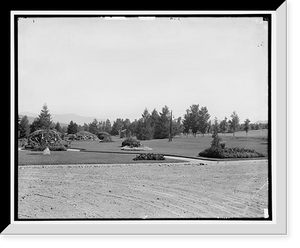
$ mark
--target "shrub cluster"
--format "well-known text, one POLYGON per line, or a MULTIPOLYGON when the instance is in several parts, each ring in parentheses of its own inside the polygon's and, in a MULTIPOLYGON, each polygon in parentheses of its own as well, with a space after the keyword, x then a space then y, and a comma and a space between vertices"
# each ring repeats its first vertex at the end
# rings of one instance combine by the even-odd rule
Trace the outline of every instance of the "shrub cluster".
POLYGON ((31 148, 34 151, 42 151, 46 149, 47 146, 51 151, 66 151, 66 147, 68 147, 68 142, 64 142, 60 137, 59 133, 53 130, 37 130, 29 135, 28 138, 28 145, 24 146, 27 148, 31 148))
POLYGON ((49 145, 43 144, 44 145, 37 144, 33 144, 32 146, 32 150, 35 151, 43 151, 48 147, 50 151, 66 151, 67 149, 64 145, 56 143, 54 144, 47 144, 49 145))
POLYGON ((140 147, 142 145, 140 141, 136 139, 131 137, 132 138, 129 138, 125 139, 122 143, 122 147, 127 146, 131 148, 134 147, 140 147))
POLYGON ((100 139, 97 137, 98 136, 90 132, 86 131, 80 131, 75 134, 75 139, 78 140, 92 140, 97 141, 100 139))
POLYGON ((22 139, 18 139, 18 147, 25 147, 28 143, 26 138, 20 138, 22 139))
POLYGON ((165 157, 161 154, 147 153, 143 153, 138 155, 137 154, 136 158, 132 159, 135 160, 165 160, 165 157))
POLYGON ((227 148, 215 147, 211 147, 207 149, 204 149, 206 150, 200 152, 199 155, 201 157, 220 158, 249 158, 260 157, 264 157, 264 154, 263 154, 251 149, 239 148, 238 147, 234 148, 227 148))
POLYGON ((100 142, 113 142, 113 141, 110 134, 106 132, 99 132, 97 135, 100 140, 100 142))

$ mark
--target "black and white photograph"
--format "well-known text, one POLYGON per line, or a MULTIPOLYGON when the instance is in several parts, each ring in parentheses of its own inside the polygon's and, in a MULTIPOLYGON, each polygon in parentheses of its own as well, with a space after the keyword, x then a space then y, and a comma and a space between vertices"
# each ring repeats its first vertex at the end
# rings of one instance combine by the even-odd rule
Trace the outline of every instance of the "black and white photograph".
POLYGON ((17 16, 17 107, 18 119, 17 196, 16 220, 189 220, 193 219, 226 220, 230 219, 249 220, 272 220, 271 194, 270 123, 270 15, 191 15, 89 16, 17 16))

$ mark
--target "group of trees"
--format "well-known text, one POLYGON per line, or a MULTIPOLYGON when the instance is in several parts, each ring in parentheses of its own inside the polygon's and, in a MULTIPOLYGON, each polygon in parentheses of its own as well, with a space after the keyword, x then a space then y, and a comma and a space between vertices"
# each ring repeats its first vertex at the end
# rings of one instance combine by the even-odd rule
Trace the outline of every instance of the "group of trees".
POLYGON ((206 133, 209 127, 209 123, 210 115, 206 107, 201 107, 199 110, 199 104, 197 105, 195 104, 190 106, 190 108, 186 110, 186 114, 184 115, 183 124, 183 132, 188 135, 191 132, 195 137, 198 131, 203 135, 206 133))
POLYGON ((31 133, 37 130, 46 129, 53 129, 63 134, 74 134, 80 131, 88 131, 96 135, 101 132, 106 132, 112 135, 118 135, 121 137, 125 137, 136 136, 138 140, 160 139, 171 138, 179 134, 183 133, 187 135, 191 133, 195 136, 198 132, 203 135, 207 133, 225 133, 230 132, 234 134, 237 131, 242 130, 246 131, 246 135, 249 130, 254 130, 268 128, 268 124, 251 124, 249 119, 246 119, 241 125, 239 117, 235 111, 230 116, 230 120, 225 117, 222 121, 218 121, 215 117, 213 124, 210 118, 207 107, 199 107, 199 104, 194 104, 189 107, 184 115, 183 120, 181 117, 175 118, 170 110, 168 106, 164 106, 159 113, 155 108, 151 113, 145 108, 139 119, 135 119, 132 123, 128 118, 124 119, 118 118, 111 124, 110 120, 98 121, 95 119, 90 123, 85 123, 81 126, 71 120, 68 126, 61 126, 59 122, 54 123, 52 120, 51 115, 46 104, 45 103, 38 117, 30 124, 26 115, 18 119, 18 129, 20 138, 26 137, 31 133))
MULTIPOLYGON (((218 122, 217 118, 215 118, 214 123, 210 120, 210 115, 208 111, 207 107, 203 107, 199 108, 199 105, 190 105, 190 108, 186 110, 186 114, 184 115, 183 124, 183 132, 187 135, 191 132, 195 137, 198 132, 202 134, 203 137, 205 133, 209 133, 222 132, 220 133, 232 132, 233 136, 236 131, 240 130, 239 117, 235 111, 231 114, 231 118, 229 121, 226 116, 223 121, 218 122)), ((250 121, 248 119, 247 126, 249 126, 250 121)), ((247 132, 248 132, 249 128, 248 127, 247 132)))
POLYGON ((88 131, 96 135, 100 132, 105 132, 110 133, 112 128, 111 129, 111 124, 109 120, 103 121, 98 122, 97 119, 94 119, 93 122, 89 123, 90 124, 84 123, 84 125, 83 126, 79 125, 71 120, 67 128, 67 133, 70 134, 74 134, 80 131, 88 131))
POLYGON ((139 140, 160 139, 168 138, 170 135, 174 136, 182 132, 181 117, 177 118, 171 118, 171 113, 168 107, 164 106, 160 113, 155 109, 150 113, 147 108, 145 108, 139 119, 135 119, 132 123, 128 118, 124 120, 119 118, 113 123, 111 134, 114 135, 120 135, 120 137, 125 136, 136 136, 139 140), (170 124, 172 127, 170 132, 170 124), (172 125, 171 124, 172 120, 172 125))

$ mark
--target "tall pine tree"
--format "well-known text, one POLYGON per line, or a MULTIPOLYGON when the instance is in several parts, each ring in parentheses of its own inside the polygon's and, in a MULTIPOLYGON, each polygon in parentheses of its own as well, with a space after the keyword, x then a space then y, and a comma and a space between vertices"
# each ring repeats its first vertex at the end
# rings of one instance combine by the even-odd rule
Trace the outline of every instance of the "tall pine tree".
POLYGON ((233 133, 233 136, 235 136, 235 132, 237 129, 239 125, 239 118, 235 111, 231 114, 230 118, 231 116, 231 120, 229 120, 229 122, 230 128, 233 133))
POLYGON ((199 125, 198 123, 199 130, 202 134, 203 137, 206 132, 209 124, 208 122, 210 118, 210 113, 209 115, 208 111, 206 107, 201 107, 201 109, 199 111, 199 125))
POLYGON ((39 124, 41 129, 45 129, 49 130, 52 124, 51 115, 45 102, 41 111, 41 112, 38 117, 39 121, 39 124))
POLYGON ((49 130, 52 126, 53 128, 53 124, 51 119, 51 115, 46 104, 44 104, 42 109, 39 115, 33 122, 30 126, 30 132, 33 132, 37 130, 49 130))
POLYGON ((74 122, 71 120, 68 126, 67 131, 68 134, 76 134, 78 131, 78 125, 74 122))

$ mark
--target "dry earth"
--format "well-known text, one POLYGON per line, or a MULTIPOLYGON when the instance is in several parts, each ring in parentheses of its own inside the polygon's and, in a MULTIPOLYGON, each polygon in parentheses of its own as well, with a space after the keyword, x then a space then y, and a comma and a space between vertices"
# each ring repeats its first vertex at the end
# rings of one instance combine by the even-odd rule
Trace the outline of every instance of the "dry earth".
POLYGON ((204 162, 206 165, 194 162, 171 164, 94 165, 54 165, 32 166, 18 166, 18 219, 67 219, 71 218, 106 219, 116 219, 139 218, 143 219, 164 218, 264 218, 264 209, 268 208, 268 161, 246 161, 242 162, 204 162))

